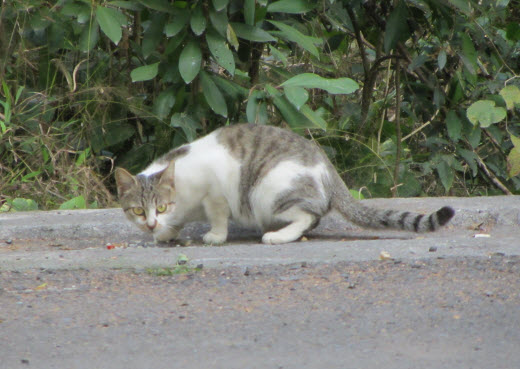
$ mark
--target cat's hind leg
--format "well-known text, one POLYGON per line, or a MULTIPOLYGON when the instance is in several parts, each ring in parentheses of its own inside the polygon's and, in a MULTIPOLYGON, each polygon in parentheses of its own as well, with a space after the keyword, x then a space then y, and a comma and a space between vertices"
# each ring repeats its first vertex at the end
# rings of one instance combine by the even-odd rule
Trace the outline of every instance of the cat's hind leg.
POLYGON ((262 242, 268 244, 278 244, 291 242, 297 240, 306 231, 314 227, 317 223, 319 219, 317 216, 306 211, 297 206, 294 206, 276 216, 278 220, 289 224, 277 231, 265 233, 262 238, 262 242))
POLYGON ((202 202, 206 216, 209 222, 211 227, 210 231, 203 236, 203 240, 205 244, 221 244, 226 241, 228 233, 228 223, 230 215, 230 208, 225 198, 221 197, 215 197, 207 196, 202 202))

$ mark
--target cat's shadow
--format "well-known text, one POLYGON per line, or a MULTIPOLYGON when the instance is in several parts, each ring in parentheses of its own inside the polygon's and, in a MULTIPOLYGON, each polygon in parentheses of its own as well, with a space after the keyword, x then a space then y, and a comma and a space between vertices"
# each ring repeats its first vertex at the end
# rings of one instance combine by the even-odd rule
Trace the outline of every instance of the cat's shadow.
MULTIPOLYGON (((360 240, 403 239, 411 239, 417 236, 412 233, 400 231, 376 230, 364 230, 345 222, 343 219, 335 218, 329 218, 325 221, 322 221, 316 228, 308 232, 296 242, 317 241, 323 240, 330 241, 341 241, 350 242, 360 240)), ((153 242, 146 242, 147 246, 168 248, 172 247, 203 246, 204 244, 202 240, 203 235, 210 230, 209 224, 201 222, 188 223, 181 232, 179 240, 163 243, 154 244, 153 242)), ((245 228, 230 222, 228 230, 228 240, 221 246, 243 244, 261 244, 262 232, 258 229, 245 228)))

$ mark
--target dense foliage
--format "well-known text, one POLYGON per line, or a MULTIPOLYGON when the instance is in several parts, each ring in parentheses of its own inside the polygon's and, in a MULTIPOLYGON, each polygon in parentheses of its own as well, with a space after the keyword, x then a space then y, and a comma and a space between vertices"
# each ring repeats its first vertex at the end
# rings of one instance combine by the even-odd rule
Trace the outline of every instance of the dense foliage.
POLYGON ((520 192, 520 2, 507 0, 488 1, 444 0, 342 0, 201 0, 197 1, 143 0, 114 1, 92 0, 5 0, 0 8, 0 210, 105 206, 112 204, 112 170, 119 165, 135 172, 172 147, 180 145, 225 124, 245 121, 263 124, 285 125, 319 142, 352 188, 362 188, 364 196, 475 195, 520 192))

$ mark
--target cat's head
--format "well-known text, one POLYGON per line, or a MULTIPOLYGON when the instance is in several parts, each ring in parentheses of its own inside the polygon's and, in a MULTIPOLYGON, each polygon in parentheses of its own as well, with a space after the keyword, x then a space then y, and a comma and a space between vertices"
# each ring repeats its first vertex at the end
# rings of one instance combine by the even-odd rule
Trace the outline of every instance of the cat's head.
POLYGON ((144 172, 134 176, 124 169, 120 168, 116 168, 115 175, 118 195, 120 203, 128 219, 138 226, 142 230, 148 233, 152 233, 156 240, 165 238, 164 236, 170 233, 168 228, 169 220, 173 215, 175 209, 174 162, 173 162, 156 172, 150 173, 144 172))

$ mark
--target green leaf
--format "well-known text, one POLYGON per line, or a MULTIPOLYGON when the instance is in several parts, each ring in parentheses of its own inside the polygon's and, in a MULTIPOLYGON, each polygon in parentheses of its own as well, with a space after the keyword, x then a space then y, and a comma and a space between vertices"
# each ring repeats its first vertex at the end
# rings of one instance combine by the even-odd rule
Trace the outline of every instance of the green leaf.
POLYGON ((513 144, 513 147, 510 152, 507 158, 508 173, 511 178, 520 175, 520 138, 519 138, 511 134, 511 140, 513 144))
POLYGON ((259 91, 253 91, 248 98, 248 101, 246 107, 246 113, 247 121, 250 123, 256 123, 258 107, 259 104, 258 99, 259 91))
POLYGON ((361 190, 348 189, 352 197, 356 199, 361 200, 365 198, 361 191, 361 190))
POLYGON ((65 202, 60 205, 59 210, 63 210, 86 209, 87 207, 86 202, 84 197, 80 195, 65 202))
POLYGON ((471 16, 472 10, 470 3, 470 1, 466 0, 448 0, 451 4, 467 16, 471 16))
POLYGON ((201 6, 197 6, 194 10, 191 16, 190 23, 191 28, 194 34, 198 36, 205 32, 206 27, 206 19, 203 13, 202 8, 201 6))
POLYGON ((38 210, 38 205, 35 201, 31 199, 19 198, 14 198, 12 202, 11 206, 11 211, 31 211, 38 210))
POLYGON ((188 10, 184 9, 176 9, 176 15, 172 17, 172 21, 168 22, 165 27, 164 31, 167 37, 172 37, 178 34, 190 21, 190 14, 188 10))
POLYGON ((228 4, 229 0, 213 0, 213 7, 214 5, 215 10, 220 11, 224 9, 228 4))
POLYGON ((225 10, 218 12, 213 9, 209 9, 209 16, 211 23, 215 29, 222 37, 226 37, 228 28, 228 20, 227 13, 225 10))
POLYGON ((501 121, 506 117, 507 113, 506 109, 500 107, 496 107, 494 101, 490 100, 479 100, 470 105, 467 110, 467 116, 470 121, 476 126, 479 122, 481 127, 485 128, 490 126, 492 124, 497 123, 501 121))
POLYGON ((255 90, 250 94, 246 108, 246 115, 249 123, 262 124, 267 124, 267 115, 266 104, 264 100, 265 98, 265 94, 263 91, 259 91, 255 90))
POLYGON ((179 71, 182 77, 186 84, 189 84, 198 74, 200 70, 201 66, 202 58, 202 54, 200 48, 198 44, 195 40, 191 40, 184 48, 181 53, 179 59, 179 71))
POLYGON ((447 59, 447 55, 445 50, 443 48, 439 53, 437 59, 438 66, 441 71, 443 70, 446 64, 447 59))
POLYGON ((293 77, 281 84, 282 87, 293 87, 316 88, 322 89, 332 94, 350 94, 359 89, 359 85, 353 80, 349 78, 328 79, 312 73, 304 73, 293 77))
POLYGON ((288 63, 287 57, 280 51, 276 48, 270 44, 268 44, 270 52, 278 61, 282 62, 283 66, 286 67, 287 67, 288 63))
POLYGON ((446 118, 446 123, 447 127, 448 135, 453 142, 458 142, 461 138, 462 127, 462 123, 459 118, 456 112, 452 110, 450 110, 447 115, 446 118))
POLYGON ((245 39, 251 41, 259 42, 263 42, 276 41, 276 39, 272 37, 269 33, 265 31, 260 28, 241 23, 237 23, 231 22, 229 25, 235 34, 240 38, 245 39))
POLYGON ((304 115, 295 108, 285 97, 285 96, 273 87, 267 84, 265 87, 267 92, 271 96, 273 103, 280 112, 283 117, 292 129, 297 130, 308 128, 322 128, 317 126, 312 122, 304 115))
POLYGON ((158 73, 158 70, 159 62, 156 63, 139 67, 132 70, 131 74, 132 82, 137 82, 150 80, 156 77, 158 73))
POLYGON ((514 42, 520 41, 520 24, 517 23, 519 22, 512 22, 507 25, 506 30, 506 38, 514 42))
POLYGON ((316 2, 305 0, 281 0, 269 4, 266 11, 273 13, 279 13, 300 14, 312 10, 317 6, 316 2))
POLYGON ((244 14, 245 22, 247 25, 254 26, 255 22, 255 0, 245 0, 244 5, 244 14))
POLYGON ((215 83, 213 81, 208 74, 201 70, 200 75, 200 79, 204 96, 208 104, 214 112, 224 117, 227 117, 227 107, 226 102, 222 94, 215 83))
POLYGON ((408 69, 409 71, 413 71, 418 68, 424 65, 425 62, 429 60, 429 56, 425 54, 420 54, 412 60, 413 61, 409 64, 408 69))
POLYGON ((175 92, 174 88, 168 88, 160 93, 154 101, 153 110, 154 114, 156 115, 158 119, 163 120, 169 115, 175 103, 175 92))
POLYGON ((174 51, 182 44, 188 33, 185 29, 182 32, 176 35, 176 37, 173 37, 169 39, 165 50, 164 51, 164 55, 169 55, 174 51))
POLYGON ((234 30, 230 24, 227 25, 226 37, 227 39, 229 44, 234 47, 234 48, 237 52, 239 48, 239 42, 235 32, 234 31, 234 30))
POLYGON ((134 11, 140 11, 144 8, 141 5, 133 1, 121 1, 115 0, 117 1, 111 1, 106 4, 121 8, 134 11))
POLYGON ((171 14, 175 14, 175 12, 176 8, 171 5, 171 3, 167 0, 138 0, 141 4, 151 9, 171 14))
POLYGON ((99 26, 97 22, 90 24, 86 23, 81 34, 79 42, 79 47, 80 51, 85 52, 91 51, 97 43, 99 38, 99 26))
POLYGON ((155 13, 152 17, 150 26, 147 29, 144 34, 142 44, 142 52, 145 58, 147 58, 156 50, 162 39, 165 26, 167 19, 167 15, 163 13, 155 13))
POLYGON ((313 123, 313 126, 325 130, 327 129, 327 122, 318 114, 314 111, 307 105, 304 105, 299 109, 303 115, 309 119, 309 121, 313 123))
POLYGON ((396 7, 391 13, 388 18, 386 25, 384 37, 384 49, 387 54, 393 49, 394 49, 398 42, 405 41, 409 36, 410 32, 407 21, 408 17, 408 10, 405 3, 401 0, 396 7))
POLYGON ((209 29, 206 35, 206 40, 210 51, 213 56, 219 65, 226 69, 231 75, 234 75, 235 69, 235 64, 233 54, 229 49, 225 39, 216 32, 209 29))
POLYGON ((178 265, 182 265, 186 264, 189 260, 189 257, 188 259, 187 255, 180 253, 177 258, 176 263, 178 265))
POLYGON ((460 56, 465 66, 469 72, 473 75, 475 75, 478 67, 477 60, 477 53, 474 46, 473 42, 469 36, 465 33, 461 33, 461 54, 460 56))
POLYGON ((284 89, 285 95, 287 98, 295 107, 298 110, 306 103, 309 97, 308 93, 304 88, 296 86, 285 86, 284 89))
POLYGON ((112 121, 105 124, 100 124, 92 129, 91 138, 91 145, 94 152, 98 152, 103 149, 110 147, 127 140, 135 134, 135 128, 130 124, 123 121, 112 121))
POLYGON ((454 172, 452 168, 450 166, 447 161, 443 160, 442 160, 436 165, 436 169, 439 176, 444 187, 446 192, 448 192, 451 188, 453 184, 454 178, 454 172))
POLYGON ((296 29, 284 23, 277 21, 269 20, 270 23, 277 27, 281 31, 280 36, 281 37, 295 43, 299 46, 306 50, 314 56, 319 59, 319 52, 315 45, 317 39, 312 37, 307 36, 302 33, 296 29))
POLYGON ((466 136, 472 148, 475 149, 480 145, 482 130, 479 126, 473 126, 473 128, 466 136))
POLYGON ((96 10, 96 19, 101 29, 110 39, 114 44, 118 44, 122 37, 122 32, 121 27, 126 24, 126 16, 113 8, 109 8, 98 6, 96 10))
POLYGON ((234 100, 240 99, 244 99, 249 94, 249 90, 230 80, 213 74, 212 78, 222 92, 226 93, 229 96, 234 100))
POLYGON ((33 171, 35 172, 31 172, 23 176, 21 180, 24 184, 25 183, 31 182, 30 179, 37 177, 43 172, 41 171, 33 171))
POLYGON ((474 176, 475 178, 478 173, 478 167, 477 165, 478 161, 478 157, 475 152, 468 150, 462 149, 458 149, 457 152, 464 160, 468 165, 470 168, 472 172, 473 178, 474 176))
POLYGON ((502 96, 506 103, 507 109, 512 111, 515 107, 515 105, 520 105, 520 89, 518 86, 512 85, 508 85, 501 90, 499 94, 502 96))
MULTIPOLYGON (((62 15, 76 17, 80 18, 79 17, 81 13, 90 13, 91 8, 90 4, 86 4, 75 2, 68 2, 62 5, 64 6, 62 7, 60 12, 62 15)), ((80 22, 78 18, 78 23, 83 23, 85 22, 80 22)))
POLYGON ((89 147, 82 151, 81 152, 81 153, 77 159, 76 160, 75 164, 77 167, 81 166, 90 155, 91 148, 89 147))
POLYGON ((171 127, 181 128, 186 137, 187 141, 191 142, 197 138, 196 130, 201 128, 200 124, 195 120, 191 116, 184 113, 175 113, 172 117, 170 123, 171 127))

